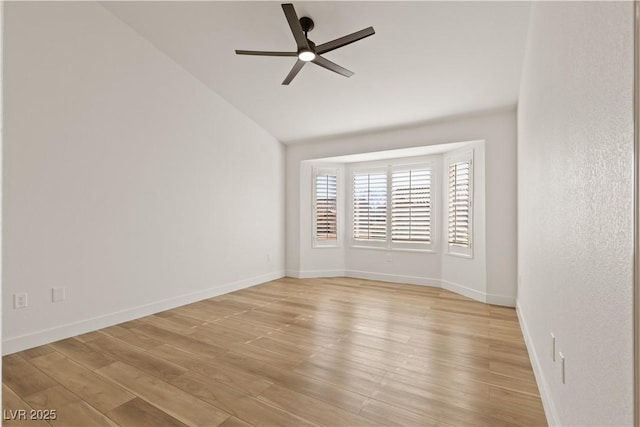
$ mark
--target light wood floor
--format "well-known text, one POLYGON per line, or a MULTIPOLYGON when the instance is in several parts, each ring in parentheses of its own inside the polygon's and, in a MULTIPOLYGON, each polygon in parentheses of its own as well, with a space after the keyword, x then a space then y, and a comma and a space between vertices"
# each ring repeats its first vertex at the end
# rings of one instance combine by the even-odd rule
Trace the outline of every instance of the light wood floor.
MULTIPOLYGON (((224 426, 273 425, 302 426, 446 425, 483 426, 546 425, 544 413, 514 309, 482 304, 441 289, 343 278, 302 280, 286 278, 4 357, 3 362, 3 407, 5 411, 23 409, 56 409, 57 419, 48 423, 59 426, 224 426)), ((44 422, 5 421, 4 425, 48 425, 44 422)))

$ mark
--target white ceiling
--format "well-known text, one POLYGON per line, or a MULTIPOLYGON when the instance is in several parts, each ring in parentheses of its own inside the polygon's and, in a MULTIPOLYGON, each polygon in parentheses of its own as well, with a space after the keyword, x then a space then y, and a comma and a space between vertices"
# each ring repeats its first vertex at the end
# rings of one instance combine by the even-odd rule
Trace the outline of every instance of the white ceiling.
POLYGON ((308 63, 288 87, 280 84, 294 64, 296 58, 278 57, 237 56, 234 49, 295 51, 295 44, 279 2, 184 2, 104 2, 104 6, 201 81, 283 142, 288 143, 340 134, 407 125, 443 117, 516 105, 527 32, 530 4, 526 2, 294 2, 298 16, 310 16, 315 22, 315 29, 309 33, 309 38, 319 44, 370 26, 375 27, 375 35, 326 54, 327 58, 355 72, 350 79, 308 63))

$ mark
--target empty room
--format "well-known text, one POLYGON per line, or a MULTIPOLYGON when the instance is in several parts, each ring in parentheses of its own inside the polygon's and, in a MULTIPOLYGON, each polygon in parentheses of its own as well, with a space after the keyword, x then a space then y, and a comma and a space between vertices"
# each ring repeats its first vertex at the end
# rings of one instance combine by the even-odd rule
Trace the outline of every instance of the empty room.
POLYGON ((2 313, 2 424, 8 426, 350 426, 631 426, 639 424, 640 137, 640 7, 637 2, 333 1, 77 1, 2 1, 1 241, 2 313))

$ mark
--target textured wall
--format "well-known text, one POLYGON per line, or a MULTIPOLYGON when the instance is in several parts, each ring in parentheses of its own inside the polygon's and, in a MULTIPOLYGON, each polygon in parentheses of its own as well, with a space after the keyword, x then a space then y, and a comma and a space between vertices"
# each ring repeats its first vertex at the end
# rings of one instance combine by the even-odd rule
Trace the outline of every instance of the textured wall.
POLYGON ((518 111, 518 260, 519 274, 518 303, 543 394, 549 421, 563 425, 632 425, 632 252, 632 177, 633 128, 632 115, 633 52, 633 7, 631 2, 534 3, 518 111), (557 349, 566 356, 566 384, 561 384, 560 361, 552 362, 550 332, 557 336, 557 349))

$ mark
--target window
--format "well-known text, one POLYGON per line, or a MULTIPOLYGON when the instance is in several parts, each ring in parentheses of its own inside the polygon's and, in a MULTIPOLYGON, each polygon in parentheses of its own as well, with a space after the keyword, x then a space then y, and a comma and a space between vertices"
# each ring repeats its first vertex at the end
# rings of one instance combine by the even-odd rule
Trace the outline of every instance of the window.
POLYGON ((353 180, 353 238, 357 241, 386 241, 387 235, 387 171, 373 171, 371 172, 362 172, 354 173, 353 180))
POLYGON ((314 170, 314 244, 321 246, 337 246, 337 171, 333 170, 314 170))
POLYGON ((472 170, 472 153, 466 153, 448 159, 448 253, 472 256, 472 179, 473 175, 472 170))
POLYGON ((412 242, 431 243, 431 171, 428 167, 421 169, 397 169, 392 171, 391 198, 391 238, 393 242, 412 242))
POLYGON ((408 165, 388 165, 382 168, 353 171, 353 244, 357 246, 377 247, 390 249, 397 248, 424 250, 430 249, 432 242, 432 165, 423 163, 408 165))

